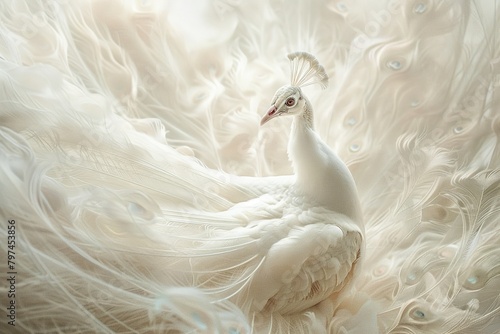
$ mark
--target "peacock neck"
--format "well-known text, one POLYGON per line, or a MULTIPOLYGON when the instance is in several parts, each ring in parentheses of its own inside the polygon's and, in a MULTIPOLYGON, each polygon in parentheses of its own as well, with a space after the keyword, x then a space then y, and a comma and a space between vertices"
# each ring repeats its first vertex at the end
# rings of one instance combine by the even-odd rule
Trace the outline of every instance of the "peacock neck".
POLYGON ((360 221, 360 211, 355 184, 353 179, 347 167, 342 161, 320 138, 313 128, 312 119, 313 121, 312 108, 306 99, 305 109, 303 113, 294 118, 288 146, 288 153, 294 169, 295 175, 295 184, 298 189, 310 198, 314 198, 327 208, 346 215, 357 221, 360 221))
POLYGON ((309 101, 306 97, 301 97, 303 98, 305 102, 304 106, 304 110, 302 114, 296 117, 295 116, 294 125, 308 128, 313 131, 314 131, 313 117, 312 107, 309 101))
POLYGON ((308 100, 304 97, 305 101, 304 110, 301 114, 294 117, 288 146, 288 154, 293 166, 296 177, 297 183, 301 183, 301 182, 310 178, 307 176, 317 168, 321 168, 322 163, 321 158, 317 149, 318 145, 317 140, 319 139, 314 130, 312 108, 308 100))

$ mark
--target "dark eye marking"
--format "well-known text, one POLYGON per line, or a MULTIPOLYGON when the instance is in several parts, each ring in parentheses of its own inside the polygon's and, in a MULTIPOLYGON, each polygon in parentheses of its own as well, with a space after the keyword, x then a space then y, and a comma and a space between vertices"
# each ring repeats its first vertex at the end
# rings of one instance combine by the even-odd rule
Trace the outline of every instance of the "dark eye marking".
POLYGON ((292 97, 291 97, 287 99, 285 103, 287 107, 288 106, 290 107, 293 106, 295 103, 295 99, 292 97))

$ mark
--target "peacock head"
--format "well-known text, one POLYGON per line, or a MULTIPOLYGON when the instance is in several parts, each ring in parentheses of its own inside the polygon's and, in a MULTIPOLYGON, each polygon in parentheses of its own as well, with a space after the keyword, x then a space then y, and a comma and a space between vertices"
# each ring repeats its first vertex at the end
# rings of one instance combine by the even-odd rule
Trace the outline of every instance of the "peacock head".
POLYGON ((301 87, 291 86, 286 85, 280 88, 275 94, 272 100, 270 109, 267 112, 263 117, 260 124, 262 125, 264 124, 273 118, 284 115, 298 115, 302 113, 304 109, 305 105, 305 101, 302 95, 301 87))
POLYGON ((275 94, 272 100, 271 106, 261 120, 261 125, 276 117, 288 115, 289 116, 301 115, 304 111, 306 107, 306 99, 302 92, 301 87, 319 83, 322 88, 326 88, 328 84, 328 76, 324 69, 313 55, 305 52, 296 52, 288 55, 291 66, 291 85, 287 85, 280 88, 275 94))

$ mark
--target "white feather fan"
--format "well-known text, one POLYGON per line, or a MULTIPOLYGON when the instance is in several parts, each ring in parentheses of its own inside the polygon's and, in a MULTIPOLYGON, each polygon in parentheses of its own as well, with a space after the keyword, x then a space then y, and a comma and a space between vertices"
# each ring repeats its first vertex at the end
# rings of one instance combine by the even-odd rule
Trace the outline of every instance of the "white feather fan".
MULTIPOLYGON (((21 0, 0 3, 0 268, 2 273, 0 332, 7 333, 498 333, 500 329, 500 101, 498 91, 500 75, 499 1, 251 1, 159 1, 21 0), (293 87, 319 83, 325 90, 302 88, 310 98, 318 137, 346 163, 355 181, 364 218, 366 248, 358 274, 330 304, 300 302, 265 308, 260 290, 247 288, 254 284, 271 289, 281 265, 310 256, 296 250, 293 240, 306 240, 310 252, 330 247, 319 242, 338 232, 317 222, 347 219, 308 197, 287 196, 294 169, 286 154, 291 125, 286 119, 259 126, 259 121, 278 86, 289 83, 289 62, 284 55, 298 51, 314 54, 319 62, 295 53, 291 56, 293 87), (287 253, 267 253, 286 227, 302 219, 314 219, 314 228, 294 230, 287 253), (284 218, 275 224, 255 225, 259 233, 248 235, 248 226, 277 216, 284 218)), ((295 297, 300 289, 295 286, 289 289, 295 297)), ((331 193, 342 200, 344 192, 331 193)))

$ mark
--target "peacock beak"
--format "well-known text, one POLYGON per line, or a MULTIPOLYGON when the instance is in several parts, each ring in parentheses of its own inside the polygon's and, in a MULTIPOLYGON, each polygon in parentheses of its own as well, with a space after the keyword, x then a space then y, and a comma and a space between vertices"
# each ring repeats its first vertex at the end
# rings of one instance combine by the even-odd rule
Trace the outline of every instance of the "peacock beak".
POLYGON ((277 112, 277 110, 276 106, 272 105, 270 108, 262 118, 260 124, 261 126, 273 118, 279 115, 277 112))

